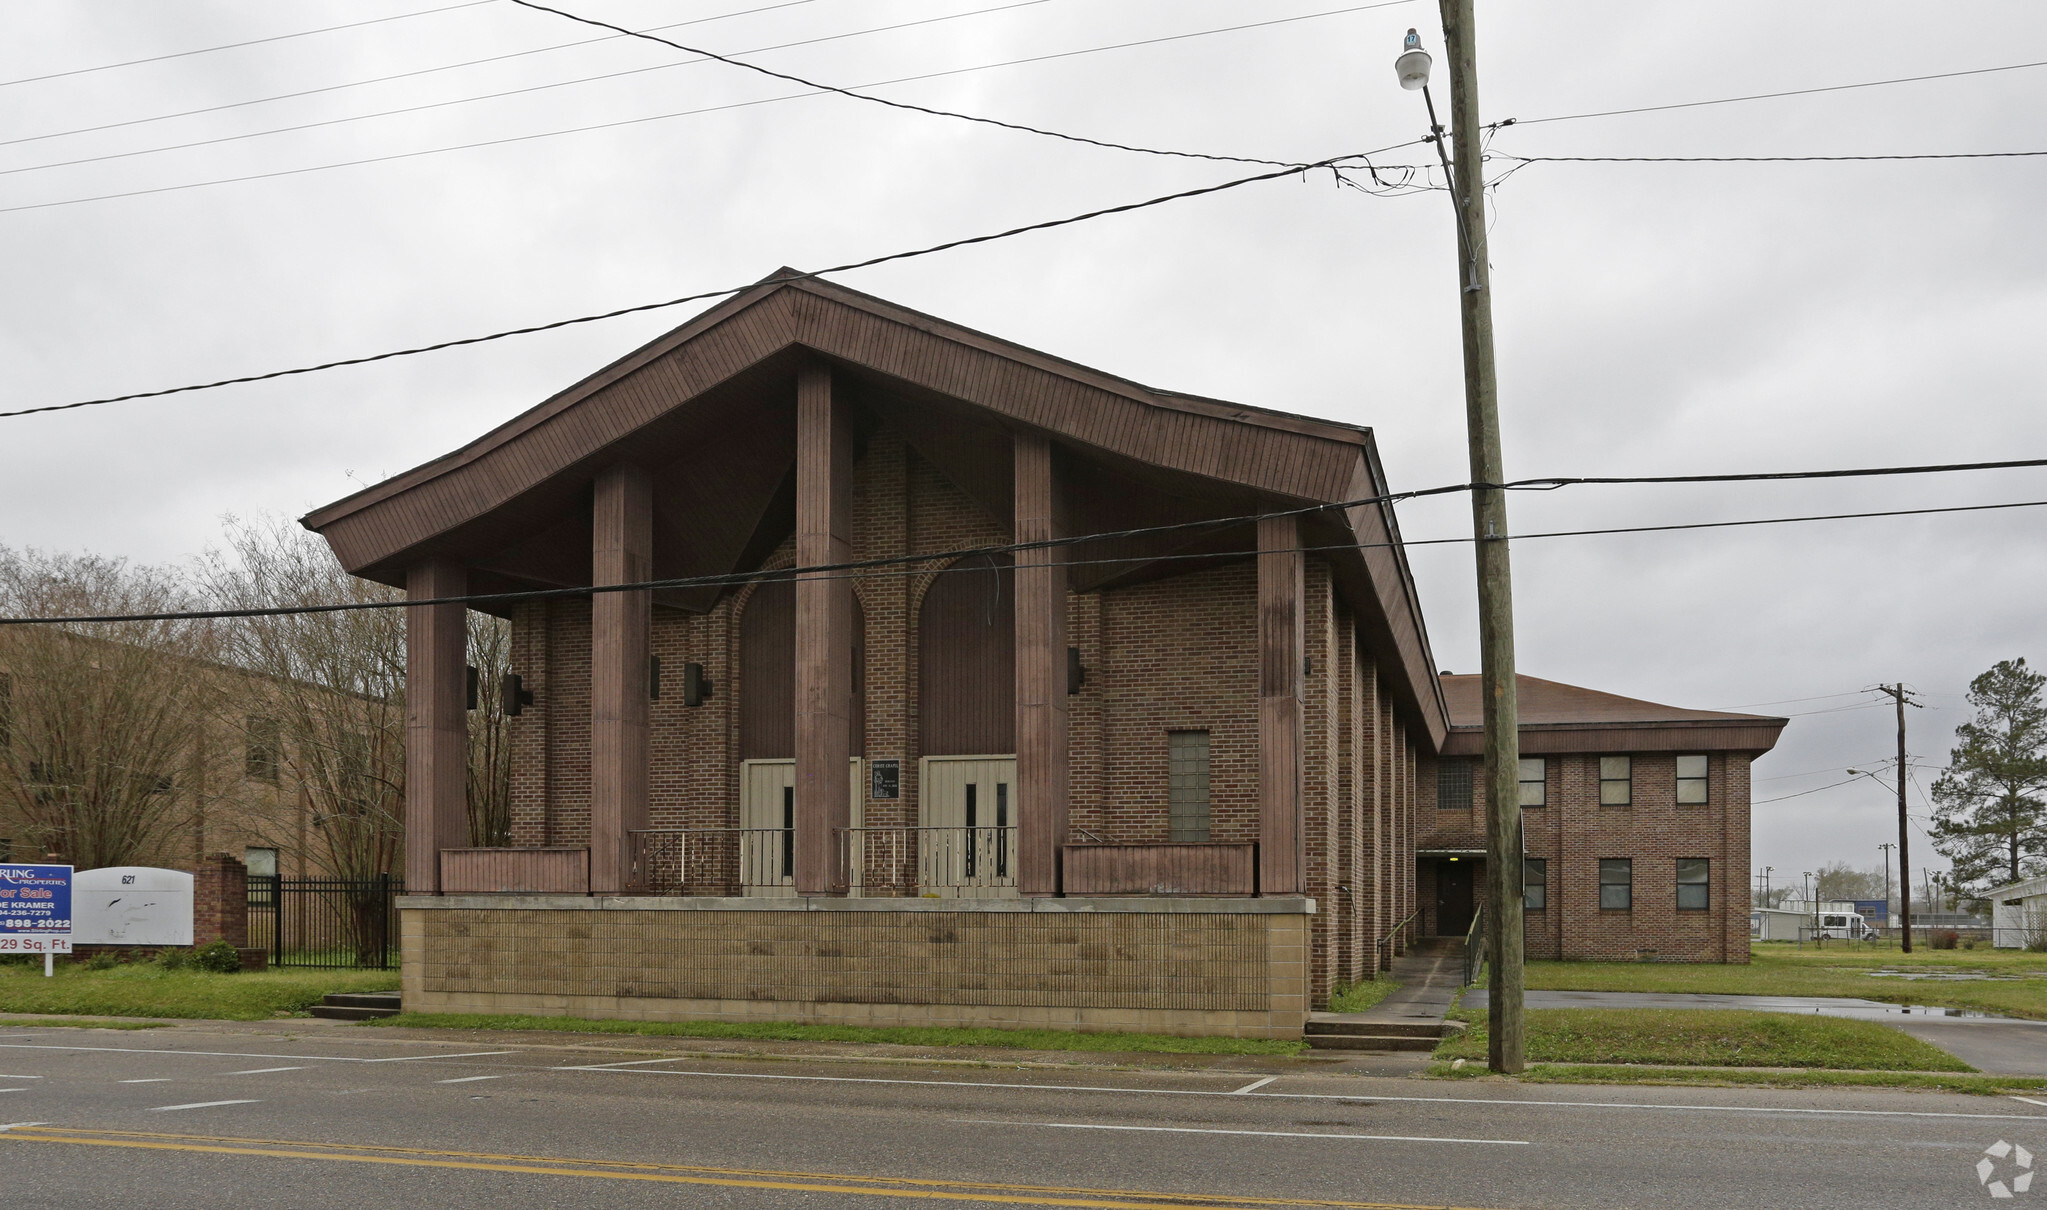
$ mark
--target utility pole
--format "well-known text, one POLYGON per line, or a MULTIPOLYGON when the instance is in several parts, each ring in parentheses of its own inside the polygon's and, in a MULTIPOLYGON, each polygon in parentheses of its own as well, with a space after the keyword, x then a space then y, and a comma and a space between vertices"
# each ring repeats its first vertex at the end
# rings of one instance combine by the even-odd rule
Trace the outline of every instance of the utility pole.
POLYGON ((1767 908, 1773 906, 1770 901, 1770 875, 1775 867, 1765 866, 1762 871, 1763 887, 1763 906, 1767 908))
POLYGON ((1920 704, 1911 700, 1909 690, 1900 682, 1894 685, 1877 685, 1876 690, 1892 697, 1896 704, 1897 755, 1896 779, 1898 814, 1898 849, 1900 868, 1902 872, 1900 914, 1902 953, 1912 953, 1911 902, 1909 887, 1909 847, 1907 790, 1908 768, 1907 764, 1905 706, 1920 708, 1920 704))

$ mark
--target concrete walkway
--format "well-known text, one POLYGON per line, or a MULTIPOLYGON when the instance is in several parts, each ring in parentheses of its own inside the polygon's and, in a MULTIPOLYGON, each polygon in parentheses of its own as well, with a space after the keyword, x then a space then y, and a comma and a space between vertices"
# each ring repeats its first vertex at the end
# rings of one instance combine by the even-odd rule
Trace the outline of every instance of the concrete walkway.
MULTIPOLYGON (((2047 1076, 2047 1022, 1997 1017, 1930 1006, 1904 1006, 1848 997, 1759 996, 1704 993, 1654 993, 1532 990, 1526 993, 1526 1008, 1588 1008, 1726 1009, 1819 1015, 1880 1021, 1944 1050, 1981 1071, 2004 1075, 2047 1076)), ((1462 1000, 1465 1007, 1483 1009, 1488 1001, 1484 989, 1474 989, 1462 1000)))
POLYGON ((1390 976, 1401 985, 1374 1007, 1357 1014, 1318 1014, 1314 1016, 1378 1023, 1391 1022, 1441 1022, 1462 987, 1464 964, 1464 942, 1462 938, 1422 938, 1404 955, 1395 960, 1390 976))

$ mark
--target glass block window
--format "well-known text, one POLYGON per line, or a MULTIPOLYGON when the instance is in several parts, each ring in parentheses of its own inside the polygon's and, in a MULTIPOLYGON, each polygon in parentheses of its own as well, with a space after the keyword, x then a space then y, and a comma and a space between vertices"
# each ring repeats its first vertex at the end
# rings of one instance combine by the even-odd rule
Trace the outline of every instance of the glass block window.
POLYGON ((1474 761, 1458 758, 1443 758, 1437 764, 1437 809, 1444 811, 1469 811, 1473 804, 1474 761))
POLYGON ((1679 910, 1707 910, 1710 905, 1709 879, 1710 861, 1704 858, 1678 858, 1676 862, 1676 905, 1679 910))
POLYGON ((1602 910, 1632 910, 1632 859, 1599 859, 1599 905, 1602 910))
POLYGON ((1521 757, 1519 761, 1518 779, 1519 785, 1519 806, 1526 807, 1546 807, 1546 779, 1547 763, 1544 757, 1521 757))
POLYGON ((1524 863, 1524 911, 1546 911, 1547 871, 1546 858, 1525 858, 1524 863))
POLYGON ((1676 756, 1676 802, 1681 805, 1705 805, 1709 802, 1708 757, 1702 754, 1676 756))
POLYGON ((1628 756, 1601 756, 1599 760, 1599 802, 1601 806, 1624 807, 1632 805, 1632 758, 1628 756))
POLYGON ((1207 842, 1210 838, 1210 732, 1205 730, 1168 731, 1169 781, 1169 840, 1176 842, 1207 842))

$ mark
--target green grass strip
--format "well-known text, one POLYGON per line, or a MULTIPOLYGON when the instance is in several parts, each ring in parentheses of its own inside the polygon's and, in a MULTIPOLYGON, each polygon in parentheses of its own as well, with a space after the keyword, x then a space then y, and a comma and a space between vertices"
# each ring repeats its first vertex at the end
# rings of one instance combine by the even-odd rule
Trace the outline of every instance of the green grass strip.
POLYGON ((166 971, 152 963, 133 963, 94 972, 77 963, 58 964, 54 978, 44 978, 40 967, 0 966, 0 1013, 110 1017, 258 1020, 300 1015, 330 992, 361 992, 397 989, 399 973, 291 969, 223 974, 187 970, 166 971))
POLYGON ((1289 1040, 1222 1037, 1185 1037, 1159 1034, 1019 1029, 931 1027, 870 1027, 769 1022, 657 1021, 608 1020, 526 1015, 406 1013, 369 1021, 365 1025, 478 1030, 533 1030, 652 1036, 809 1042, 870 1043, 946 1047, 990 1047, 1050 1051, 1247 1055, 1293 1055, 1305 1049, 1305 1043, 1289 1040))
MULTIPOLYGON (((1689 1009, 1530 1009, 1526 1014, 1526 1054, 1533 1063, 1603 1063, 1719 1067, 1779 1067, 1871 1071, 1971 1072, 1975 1069, 1936 1047, 1879 1022, 1782 1013, 1689 1009)), ((1437 1047, 1435 1058, 1484 1061, 1488 1050, 1484 1013, 1459 1011, 1457 1015, 1474 1020, 1472 1028, 1437 1047)))
POLYGON ((1400 985, 1390 980, 1376 980, 1349 984, 1338 984, 1334 990, 1327 1011, 1334 1013, 1352 1013, 1365 1011, 1382 1001, 1400 985))
MULTIPOLYGON (((1975 1095, 2003 1095, 2047 1092, 2047 1078, 1955 1073, 1814 1070, 1794 1071, 1707 1067, 1622 1066, 1540 1063, 1530 1065, 1517 1080, 1530 1083, 1743 1086, 1793 1088, 1830 1087, 1878 1087, 1937 1090, 1975 1095)), ((1470 1079, 1490 1077, 1482 1062, 1455 1069, 1448 1063, 1437 1062, 1426 1073, 1431 1078, 1470 1079)))
POLYGON ((84 1018, 44 1018, 0 1018, 0 1030, 55 1028, 104 1029, 119 1030, 143 1030, 169 1027, 169 1023, 164 1021, 109 1020, 84 1018))

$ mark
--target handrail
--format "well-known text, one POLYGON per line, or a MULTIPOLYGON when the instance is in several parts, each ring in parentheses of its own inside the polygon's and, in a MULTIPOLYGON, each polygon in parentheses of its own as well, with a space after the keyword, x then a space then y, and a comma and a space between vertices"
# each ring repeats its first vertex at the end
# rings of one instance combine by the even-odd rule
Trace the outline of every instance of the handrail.
POLYGON ((1392 940, 1418 917, 1420 908, 1416 908, 1394 926, 1375 943, 1375 954, 1380 956, 1375 971, 1375 979, 1377 970, 1390 970, 1391 957, 1388 951, 1392 940))
POLYGON ((1469 986, 1477 981, 1478 973, 1484 966, 1486 937, 1484 905, 1480 905, 1474 913, 1472 924, 1467 931, 1465 942, 1463 986, 1469 986))

